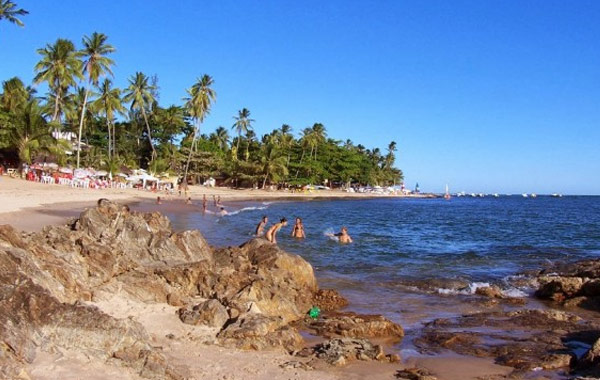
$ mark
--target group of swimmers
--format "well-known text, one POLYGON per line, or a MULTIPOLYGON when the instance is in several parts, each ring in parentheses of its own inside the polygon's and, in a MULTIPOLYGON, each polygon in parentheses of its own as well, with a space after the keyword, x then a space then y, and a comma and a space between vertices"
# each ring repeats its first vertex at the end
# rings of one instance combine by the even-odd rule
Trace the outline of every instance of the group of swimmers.
MULTIPOLYGON (((281 228, 287 226, 288 223, 286 218, 282 218, 279 222, 271 226, 265 233, 265 238, 272 243, 277 243, 276 236, 281 228)), ((306 235, 303 223, 301 218, 297 217, 291 233, 292 238, 302 239, 306 238, 306 235)), ((327 236, 336 237, 340 243, 352 243, 352 239, 348 233, 347 227, 343 226, 339 233, 333 234, 334 233, 327 234, 327 236)), ((268 222, 268 216, 264 216, 258 224, 255 231, 255 236, 262 236, 265 228, 268 222)))

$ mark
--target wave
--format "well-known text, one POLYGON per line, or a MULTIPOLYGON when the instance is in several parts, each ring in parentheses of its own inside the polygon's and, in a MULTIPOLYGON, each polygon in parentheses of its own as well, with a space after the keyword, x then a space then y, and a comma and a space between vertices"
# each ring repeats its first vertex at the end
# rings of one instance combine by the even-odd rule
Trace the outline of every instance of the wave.
POLYGON ((228 213, 227 216, 231 216, 236 215, 242 212, 259 210, 263 210, 267 208, 267 206, 263 206, 259 207, 255 206, 250 206, 252 207, 245 207, 241 209, 233 211, 228 213))
MULTIPOLYGON (((487 282, 472 282, 467 286, 463 288, 458 289, 438 288, 437 291, 438 294, 449 295, 472 295, 476 294, 478 288, 483 288, 492 286, 487 282)), ((510 287, 506 289, 501 289, 502 295, 509 298, 524 298, 529 295, 524 291, 515 287, 510 287)))
POLYGON ((333 235, 335 234, 335 232, 333 228, 328 228, 324 231, 323 232, 323 236, 324 236, 330 239, 330 240, 337 241, 339 240, 337 236, 333 235))

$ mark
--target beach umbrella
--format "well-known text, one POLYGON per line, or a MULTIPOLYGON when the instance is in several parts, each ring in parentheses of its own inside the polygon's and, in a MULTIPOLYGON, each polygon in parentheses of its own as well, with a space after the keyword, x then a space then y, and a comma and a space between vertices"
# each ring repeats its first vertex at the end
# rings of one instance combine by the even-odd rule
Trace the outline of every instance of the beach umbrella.
POLYGON ((60 174, 61 173, 68 174, 72 174, 73 172, 73 170, 69 168, 65 167, 63 167, 59 169, 60 174))
POLYGON ((96 171, 95 175, 98 176, 104 176, 108 175, 108 172, 103 170, 98 170, 100 171, 96 171))

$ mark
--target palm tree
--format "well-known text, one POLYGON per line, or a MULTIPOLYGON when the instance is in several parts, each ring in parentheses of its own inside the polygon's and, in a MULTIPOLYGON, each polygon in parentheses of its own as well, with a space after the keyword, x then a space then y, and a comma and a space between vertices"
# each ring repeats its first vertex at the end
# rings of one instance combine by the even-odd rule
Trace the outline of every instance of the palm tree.
POLYGON ((291 150, 294 144, 294 138, 291 132, 292 128, 287 124, 283 124, 280 130, 280 141, 279 141, 281 149, 287 152, 287 158, 286 167, 289 166, 290 161, 291 157, 291 150))
POLYGON ((154 96, 154 92, 156 88, 155 85, 150 83, 148 77, 144 74, 140 72, 136 72, 136 74, 129 79, 129 85, 126 90, 129 91, 123 96, 123 101, 127 103, 131 102, 130 110, 134 111, 137 110, 141 112, 146 126, 149 141, 152 152, 152 160, 156 158, 156 151, 152 140, 151 131, 148 121, 148 117, 146 111, 156 100, 154 96))
POLYGON ((81 137, 85 110, 91 85, 98 86, 99 78, 107 74, 112 75, 111 66, 115 61, 105 56, 114 52, 115 48, 111 45, 106 43, 108 37, 102 33, 94 32, 90 37, 84 36, 83 41, 84 49, 79 53, 83 58, 83 73, 87 75, 88 79, 80 117, 78 138, 77 155, 77 169, 80 165, 81 137))
POLYGON ((388 152, 386 156, 385 157, 385 167, 383 167, 387 170, 391 169, 392 165, 393 165, 395 160, 395 156, 394 152, 398 151, 397 150, 397 145, 395 141, 391 141, 387 148, 388 152))
POLYGON ((272 141, 267 141, 263 146, 260 162, 264 176, 263 181, 262 188, 265 189, 267 180, 273 181, 277 181, 288 174, 288 170, 286 166, 286 158, 280 152, 272 141))
POLYGON ((78 54, 73 43, 69 40, 63 39, 58 39, 53 45, 47 44, 45 48, 36 50, 42 56, 41 60, 35 65, 34 69, 37 73, 33 80, 36 85, 42 82, 47 82, 54 101, 54 108, 51 121, 58 121, 62 112, 62 107, 64 104, 64 96, 70 87, 76 85, 75 78, 82 79, 81 68, 81 62, 78 58, 78 54))
POLYGON ((114 125, 113 120, 116 113, 123 114, 126 112, 121 100, 121 93, 120 89, 112 87, 112 81, 106 77, 99 87, 99 96, 94 102, 94 106, 105 116, 108 135, 108 160, 110 161, 112 156, 111 151, 114 155, 115 150, 114 149, 114 125))
POLYGON ((17 77, 14 77, 3 82, 2 87, 3 92, 0 98, 0 106, 10 113, 16 112, 18 108, 32 98, 35 91, 30 88, 25 86, 21 79, 17 77))
POLYGON ((226 151, 230 140, 228 132, 223 126, 219 126, 211 136, 216 145, 221 149, 221 150, 226 151))
POLYGON ((239 151, 239 145, 241 138, 242 133, 247 134, 252 128, 250 124, 256 120, 250 119, 250 111, 244 107, 243 109, 238 111, 238 116, 233 118, 236 120, 232 127, 234 129, 237 131, 238 137, 236 148, 236 151, 239 151))
POLYGON ((183 177, 184 181, 187 181, 187 176, 192 153, 194 149, 196 137, 200 130, 200 126, 206 116, 210 112, 210 108, 216 97, 216 92, 210 87, 215 83, 209 75, 205 74, 200 78, 198 78, 196 83, 191 88, 187 90, 189 97, 185 98, 186 102, 185 107, 188 113, 195 121, 195 126, 192 137, 192 142, 188 156, 183 177))
POLYGON ((17 4, 9 0, 0 0, 0 20, 5 19, 10 22, 22 27, 24 24, 21 20, 16 17, 19 16, 27 15, 29 12, 23 9, 17 9, 17 4))
POLYGON ((318 146, 324 142, 326 138, 327 134, 326 135, 325 127, 320 123, 315 123, 312 128, 312 135, 313 137, 312 142, 314 146, 314 155, 315 161, 317 158, 317 154, 318 146))

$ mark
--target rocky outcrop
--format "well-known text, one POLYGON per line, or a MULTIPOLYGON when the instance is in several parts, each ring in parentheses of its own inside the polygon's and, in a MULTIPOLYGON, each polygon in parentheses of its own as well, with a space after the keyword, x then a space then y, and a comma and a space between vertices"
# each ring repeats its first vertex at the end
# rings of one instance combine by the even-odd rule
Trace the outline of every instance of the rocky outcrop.
POLYGON ((578 306, 594 310, 600 310, 600 260, 587 260, 569 264, 564 264, 542 271, 537 275, 537 279, 539 286, 535 294, 538 298, 548 299, 562 304, 566 307, 574 307, 578 306))
POLYGON ((352 361, 358 360, 365 361, 378 361, 387 362, 400 360, 396 355, 386 355, 381 345, 376 345, 365 339, 347 338, 335 338, 316 345, 310 348, 306 348, 297 354, 298 356, 305 357, 313 357, 313 360, 317 359, 324 361, 329 364, 335 366, 343 366, 352 361))
POLYGON ((216 249, 209 246, 198 231, 174 232, 168 219, 160 214, 132 212, 128 207, 101 199, 96 207, 86 210, 71 225, 46 227, 39 233, 30 234, 17 232, 11 226, 0 226, 0 378, 12 378, 23 373, 23 365, 33 360, 38 350, 74 349, 91 356, 128 367, 143 377, 167 379, 181 377, 151 345, 143 327, 134 321, 116 319, 87 304, 91 300, 101 300, 118 292, 143 302, 164 302, 182 307, 178 314, 183 322, 191 324, 205 324, 219 329, 218 342, 224 345, 248 349, 283 347, 291 351, 299 349, 302 343, 301 335, 288 323, 303 318, 313 304, 317 286, 312 266, 298 256, 289 254, 263 239, 255 239, 239 247, 216 249), (197 298, 205 298, 206 302, 198 303, 197 298))
POLYGON ((380 315, 361 315, 351 312, 327 312, 320 318, 316 320, 303 320, 302 323, 304 328, 316 335, 330 338, 341 337, 364 338, 384 338, 393 341, 399 341, 404 337, 404 332, 401 326, 380 315))

